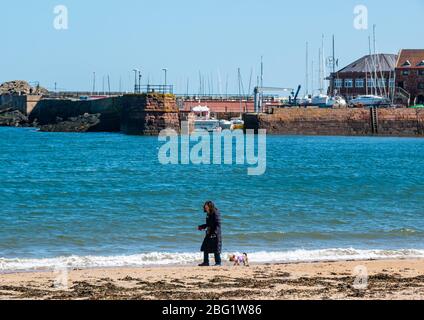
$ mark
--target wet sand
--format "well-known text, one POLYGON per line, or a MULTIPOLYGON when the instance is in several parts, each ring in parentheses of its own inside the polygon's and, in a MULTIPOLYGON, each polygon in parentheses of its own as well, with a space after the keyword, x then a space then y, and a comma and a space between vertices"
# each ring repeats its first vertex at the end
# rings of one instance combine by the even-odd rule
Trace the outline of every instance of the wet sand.
POLYGON ((252 300, 345 299, 424 299, 424 260, 383 260, 379 261, 355 261, 288 264, 255 265, 248 268, 227 266, 219 268, 177 267, 151 268, 131 268, 71 270, 66 277, 50 272, 4 274, 0 276, 0 299, 43 299, 66 300, 70 299, 99 300, 126 300, 130 299, 145 300, 162 300, 166 299, 177 300, 217 300, 221 299, 252 300), (366 289, 356 287, 355 282, 357 275, 354 270, 359 266, 366 267, 369 277, 366 289))

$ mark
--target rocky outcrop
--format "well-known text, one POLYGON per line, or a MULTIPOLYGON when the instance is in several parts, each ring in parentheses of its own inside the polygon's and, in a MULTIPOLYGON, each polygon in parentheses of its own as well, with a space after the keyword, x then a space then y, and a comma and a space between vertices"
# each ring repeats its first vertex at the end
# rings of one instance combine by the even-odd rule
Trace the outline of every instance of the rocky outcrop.
POLYGON ((19 111, 12 108, 8 108, 0 110, 0 126, 22 127, 27 127, 30 125, 28 119, 24 114, 19 111))
POLYGON ((101 114, 85 114, 81 116, 73 117, 64 120, 61 118, 57 118, 55 123, 44 125, 39 126, 40 131, 47 132, 89 132, 93 130, 100 122, 101 114))
POLYGON ((14 80, 16 81, 12 81, 6 82, 0 85, 0 95, 8 94, 11 95, 31 95, 29 94, 38 95, 46 95, 48 94, 48 90, 40 86, 32 87, 28 82, 20 80, 14 80))

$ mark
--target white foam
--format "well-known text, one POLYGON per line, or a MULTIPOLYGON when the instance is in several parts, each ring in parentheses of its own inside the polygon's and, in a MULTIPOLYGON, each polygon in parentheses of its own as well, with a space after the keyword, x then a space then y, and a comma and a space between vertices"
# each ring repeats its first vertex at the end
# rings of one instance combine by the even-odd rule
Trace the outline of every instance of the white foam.
MULTIPOLYGON (((40 259, 8 259, 0 258, 0 272, 50 270, 57 268, 81 269, 90 268, 136 267, 182 265, 180 266, 195 265, 200 261, 202 255, 199 253, 169 253, 151 252, 151 253, 123 256, 75 256, 40 259)), ((424 258, 424 250, 407 249, 395 250, 360 250, 351 248, 349 249, 300 250, 276 252, 265 252, 267 251, 249 253, 249 260, 253 263, 279 263, 333 261, 354 260, 387 259, 424 258)), ((229 253, 224 253, 222 257, 226 258, 229 253)))

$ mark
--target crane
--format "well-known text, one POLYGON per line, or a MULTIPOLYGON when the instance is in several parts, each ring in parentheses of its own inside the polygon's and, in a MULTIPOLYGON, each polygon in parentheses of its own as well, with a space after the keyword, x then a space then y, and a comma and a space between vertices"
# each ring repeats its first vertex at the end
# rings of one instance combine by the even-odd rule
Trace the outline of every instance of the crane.
POLYGON ((255 87, 254 90, 254 97, 255 113, 258 113, 262 111, 263 102, 263 98, 262 96, 264 92, 290 92, 292 96, 294 96, 293 100, 291 99, 290 98, 291 105, 296 105, 297 99, 298 96, 301 89, 301 86, 299 85, 297 90, 296 93, 295 93, 293 88, 289 88, 267 87, 255 87))

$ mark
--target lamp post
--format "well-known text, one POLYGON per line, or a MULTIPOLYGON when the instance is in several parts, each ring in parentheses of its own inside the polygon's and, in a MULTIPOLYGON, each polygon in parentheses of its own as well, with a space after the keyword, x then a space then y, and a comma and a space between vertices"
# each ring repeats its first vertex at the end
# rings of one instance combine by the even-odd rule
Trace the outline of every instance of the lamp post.
POLYGON ((140 69, 138 72, 139 81, 138 92, 139 93, 141 93, 141 84, 142 74, 140 69))
POLYGON ((135 75, 135 82, 134 89, 134 93, 137 93, 137 75, 139 71, 138 69, 133 69, 133 71, 135 75))
POLYGON ((94 95, 96 90, 96 72, 93 72, 93 88, 92 95, 94 95))
POLYGON ((163 68, 162 71, 164 71, 164 93, 166 92, 167 80, 167 74, 168 70, 167 68, 163 68))

